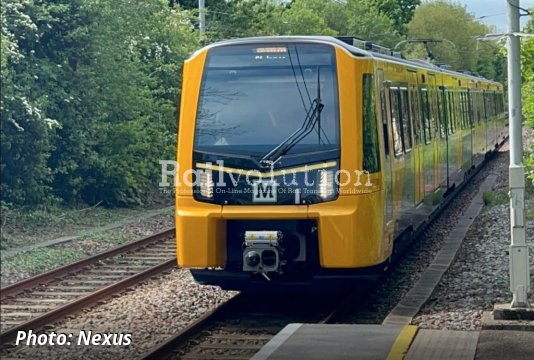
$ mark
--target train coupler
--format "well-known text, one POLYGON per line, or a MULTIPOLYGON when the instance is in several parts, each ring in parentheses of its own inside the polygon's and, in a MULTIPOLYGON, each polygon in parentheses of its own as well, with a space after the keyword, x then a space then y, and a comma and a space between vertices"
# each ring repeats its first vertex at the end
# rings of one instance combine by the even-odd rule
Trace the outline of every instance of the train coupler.
POLYGON ((245 234, 243 246, 243 271, 261 274, 267 281, 271 281, 267 273, 272 272, 281 273, 281 267, 283 262, 281 259, 281 244, 283 236, 282 232, 278 231, 246 231, 245 234))

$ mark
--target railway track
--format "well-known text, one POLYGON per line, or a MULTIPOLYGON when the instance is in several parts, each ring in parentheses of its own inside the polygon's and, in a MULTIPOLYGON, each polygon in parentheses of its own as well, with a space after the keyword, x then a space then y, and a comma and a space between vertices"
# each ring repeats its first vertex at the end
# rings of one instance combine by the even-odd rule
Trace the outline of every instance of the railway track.
POLYGON ((82 308, 108 297, 141 281, 171 268, 176 265, 175 238, 175 229, 170 229, 151 236, 132 242, 37 276, 24 280, 1 289, 1 325, 0 342, 5 343, 13 338, 19 330, 31 330, 36 331, 68 314, 78 311, 82 308))
POLYGON ((176 334, 165 342, 152 349, 143 355, 142 359, 159 359, 176 358, 190 360, 249 359, 259 350, 275 335, 288 324, 297 322, 318 323, 328 323, 341 310, 347 299, 354 298, 349 292, 340 292, 328 295, 322 294, 313 295, 291 294, 252 294, 240 293, 224 304, 213 310, 176 334))
MULTIPOLYGON (((468 208, 474 197, 476 190, 491 171, 486 165, 463 189, 458 189, 445 208, 434 219, 410 246, 385 277, 374 284, 362 284, 356 292, 326 299, 315 299, 308 297, 287 298, 283 295, 265 297, 257 299, 246 294, 241 294, 207 314, 163 343, 144 354, 143 359, 164 359, 169 358, 209 360, 234 359, 249 359, 267 343, 273 336, 290 323, 332 323, 375 324, 388 323, 388 316, 394 313, 395 306, 399 305, 420 277, 424 276, 448 235, 442 229, 452 229, 456 227, 464 211, 467 217, 476 216, 471 214, 468 208)), ((433 290, 428 288, 429 294, 433 290)))

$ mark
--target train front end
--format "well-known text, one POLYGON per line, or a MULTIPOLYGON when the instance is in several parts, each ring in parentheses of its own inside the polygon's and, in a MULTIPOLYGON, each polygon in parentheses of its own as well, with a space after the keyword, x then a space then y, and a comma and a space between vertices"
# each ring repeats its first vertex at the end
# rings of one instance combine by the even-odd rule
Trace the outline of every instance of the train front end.
MULTIPOLYGON (((225 42, 203 48, 185 63, 178 140, 178 169, 176 187, 177 258, 180 266, 189 268, 198 283, 217 285, 229 289, 240 289, 323 285, 348 278, 365 276, 385 261, 392 248, 383 235, 383 197, 377 135, 374 165, 365 164, 362 119, 365 107, 375 107, 374 103, 365 105, 365 73, 372 74, 372 62, 358 61, 341 47, 326 41, 301 38, 263 38, 225 42)), ((369 103, 375 94, 367 94, 369 103)))

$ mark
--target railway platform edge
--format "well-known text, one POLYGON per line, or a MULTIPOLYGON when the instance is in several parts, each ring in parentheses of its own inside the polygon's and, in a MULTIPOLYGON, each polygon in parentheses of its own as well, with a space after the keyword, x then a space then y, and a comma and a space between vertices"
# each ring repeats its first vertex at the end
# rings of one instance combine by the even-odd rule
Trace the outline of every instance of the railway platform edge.
POLYGON ((504 359, 523 360, 531 359, 534 352, 534 331, 486 330, 472 331, 420 329, 413 325, 343 325, 289 324, 281 331, 254 356, 252 360, 282 360, 300 358, 315 360, 323 359, 398 360, 500 360, 504 359))

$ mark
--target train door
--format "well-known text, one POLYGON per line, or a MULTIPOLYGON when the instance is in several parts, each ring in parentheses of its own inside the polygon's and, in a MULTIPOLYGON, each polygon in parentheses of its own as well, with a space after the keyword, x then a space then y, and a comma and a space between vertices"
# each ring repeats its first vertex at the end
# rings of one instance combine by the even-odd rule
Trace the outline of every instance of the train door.
POLYGON ((386 229, 388 235, 392 242, 393 230, 393 198, 392 175, 392 157, 391 148, 392 144, 390 140, 391 136, 390 126, 388 126, 388 116, 387 101, 386 84, 384 80, 383 69, 377 69, 377 88, 379 92, 378 96, 377 96, 379 108, 377 112, 380 116, 382 127, 382 134, 384 146, 385 159, 383 169, 385 184, 385 203, 384 205, 386 229))
POLYGON ((422 125, 421 121, 420 102, 418 90, 417 72, 411 72, 411 80, 409 85, 410 111, 413 124, 414 143, 413 148, 413 152, 415 175, 415 193, 414 195, 415 205, 417 205, 423 201, 424 197, 424 171, 423 167, 424 157, 424 145, 422 125))

